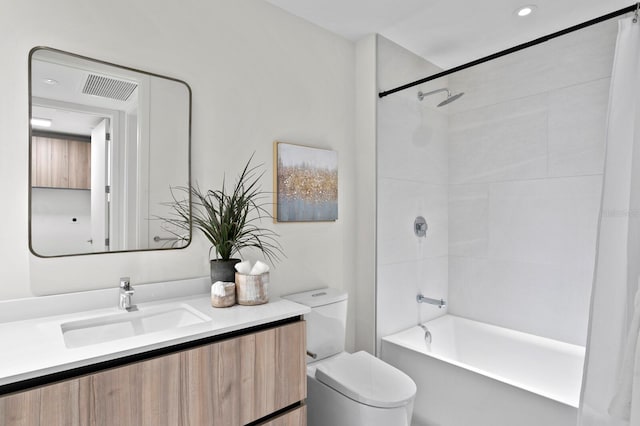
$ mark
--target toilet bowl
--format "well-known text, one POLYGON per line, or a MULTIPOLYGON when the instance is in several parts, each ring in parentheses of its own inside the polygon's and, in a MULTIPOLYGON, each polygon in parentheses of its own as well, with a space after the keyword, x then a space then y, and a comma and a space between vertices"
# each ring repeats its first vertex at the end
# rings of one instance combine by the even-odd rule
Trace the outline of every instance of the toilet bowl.
POLYGON ((344 351, 344 340, 346 328, 347 293, 340 290, 328 288, 289 295, 285 298, 311 307, 311 312, 305 316, 307 327, 307 409, 309 426, 410 426, 416 387, 412 379, 403 372, 366 352, 348 353, 344 351))

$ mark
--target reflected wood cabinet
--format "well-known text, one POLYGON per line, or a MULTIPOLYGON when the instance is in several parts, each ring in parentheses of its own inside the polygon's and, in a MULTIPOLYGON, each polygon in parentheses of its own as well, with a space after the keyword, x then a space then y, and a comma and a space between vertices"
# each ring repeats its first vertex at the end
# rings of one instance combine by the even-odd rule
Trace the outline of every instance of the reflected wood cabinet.
POLYGON ((221 425, 228 426, 254 424, 273 426, 306 426, 306 407, 305 322, 297 321, 292 323, 244 335, 73 379, 10 395, 0 398, 0 425, 119 425, 221 425))
POLYGON ((37 136, 32 136, 32 186, 37 187, 65 188, 74 189, 90 189, 91 185, 90 165, 91 161, 91 144, 83 141, 37 136))

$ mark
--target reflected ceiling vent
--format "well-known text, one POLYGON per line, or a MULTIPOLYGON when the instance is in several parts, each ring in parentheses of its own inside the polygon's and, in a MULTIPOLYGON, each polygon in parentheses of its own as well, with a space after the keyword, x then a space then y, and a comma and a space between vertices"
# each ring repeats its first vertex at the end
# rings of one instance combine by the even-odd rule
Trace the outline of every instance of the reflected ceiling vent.
POLYGON ((127 101, 130 96, 137 87, 137 84, 130 82, 92 74, 89 74, 84 86, 82 93, 97 96, 123 101, 127 101))

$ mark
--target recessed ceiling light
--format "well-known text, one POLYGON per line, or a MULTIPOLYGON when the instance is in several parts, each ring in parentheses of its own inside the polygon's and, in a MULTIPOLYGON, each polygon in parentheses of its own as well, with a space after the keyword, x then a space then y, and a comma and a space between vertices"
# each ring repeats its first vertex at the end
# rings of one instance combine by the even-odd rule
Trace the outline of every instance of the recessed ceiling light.
POLYGON ((38 118, 33 117, 35 118, 31 118, 30 122, 32 126, 37 127, 51 127, 52 123, 52 120, 48 119, 38 118))
POLYGON ((48 85, 54 85, 58 84, 58 81, 54 79, 48 78, 42 80, 43 82, 44 83, 48 85))
POLYGON ((529 15, 533 13, 536 9, 537 7, 534 5, 526 5, 516 9, 515 14, 520 17, 524 17, 529 15))

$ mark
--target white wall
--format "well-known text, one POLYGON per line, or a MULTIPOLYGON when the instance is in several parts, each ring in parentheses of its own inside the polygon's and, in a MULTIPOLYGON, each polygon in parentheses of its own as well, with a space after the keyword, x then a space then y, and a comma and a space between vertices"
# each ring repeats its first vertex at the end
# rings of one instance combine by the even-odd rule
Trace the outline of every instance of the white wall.
POLYGON ((356 43, 356 142, 358 149, 356 158, 357 206, 356 234, 357 242, 356 265, 356 301, 357 321, 355 327, 355 345, 360 349, 375 354, 376 292, 376 220, 377 215, 376 198, 376 166, 377 80, 376 64, 377 60, 377 36, 372 34, 363 38, 356 43))
POLYGON ((91 251, 91 244, 87 241, 91 239, 91 208, 90 191, 86 190, 50 188, 38 188, 33 188, 32 205, 32 247, 39 255, 52 256, 64 253, 71 254, 91 251))
MULTIPOLYGON (((378 100, 377 183, 378 187, 377 252, 377 338, 381 337, 431 319, 447 311, 430 305, 416 303, 416 295, 421 292, 427 297, 447 299, 448 251, 448 206, 447 117, 443 110, 434 107, 444 99, 444 94, 420 102, 417 98, 418 90, 429 91, 447 86, 446 79, 432 82, 378 100), (413 231, 414 219, 419 215, 424 216, 429 227, 426 238, 417 238, 413 231)), ((433 74, 442 70, 383 37, 378 35, 378 88, 385 90, 433 74)))
MULTIPOLYGON (((28 170, 28 144, 27 53, 33 46, 44 45, 188 81, 193 91, 192 144, 192 177, 203 187, 218 187, 225 171, 233 177, 255 150, 257 160, 265 163, 267 171, 263 189, 272 191, 272 141, 277 140, 334 149, 339 152, 339 219, 336 223, 271 224, 279 234, 288 257, 272 271, 272 288, 275 295, 331 285, 351 290, 355 280, 355 189, 354 100, 355 45, 261 1, 243 0, 188 1, 113 0, 105 8, 79 0, 43 1, 27 0, 19 2, 4 1, 0 18, 0 54, 3 58, 0 94, 0 194, 4 202, 1 212, 0 267, 1 272, 0 299, 115 286, 120 276, 130 275, 134 283, 208 275, 207 245, 199 234, 187 249, 178 251, 95 255, 42 260, 29 253, 27 240, 28 170)), ((349 327, 352 341, 356 312, 351 311, 349 327)))
POLYGON ((604 136, 610 75, 617 27, 614 20, 449 76, 451 87, 467 94, 452 106, 449 124, 449 312, 466 317, 576 344, 585 345, 595 251, 596 228, 600 197, 604 149, 604 136))

